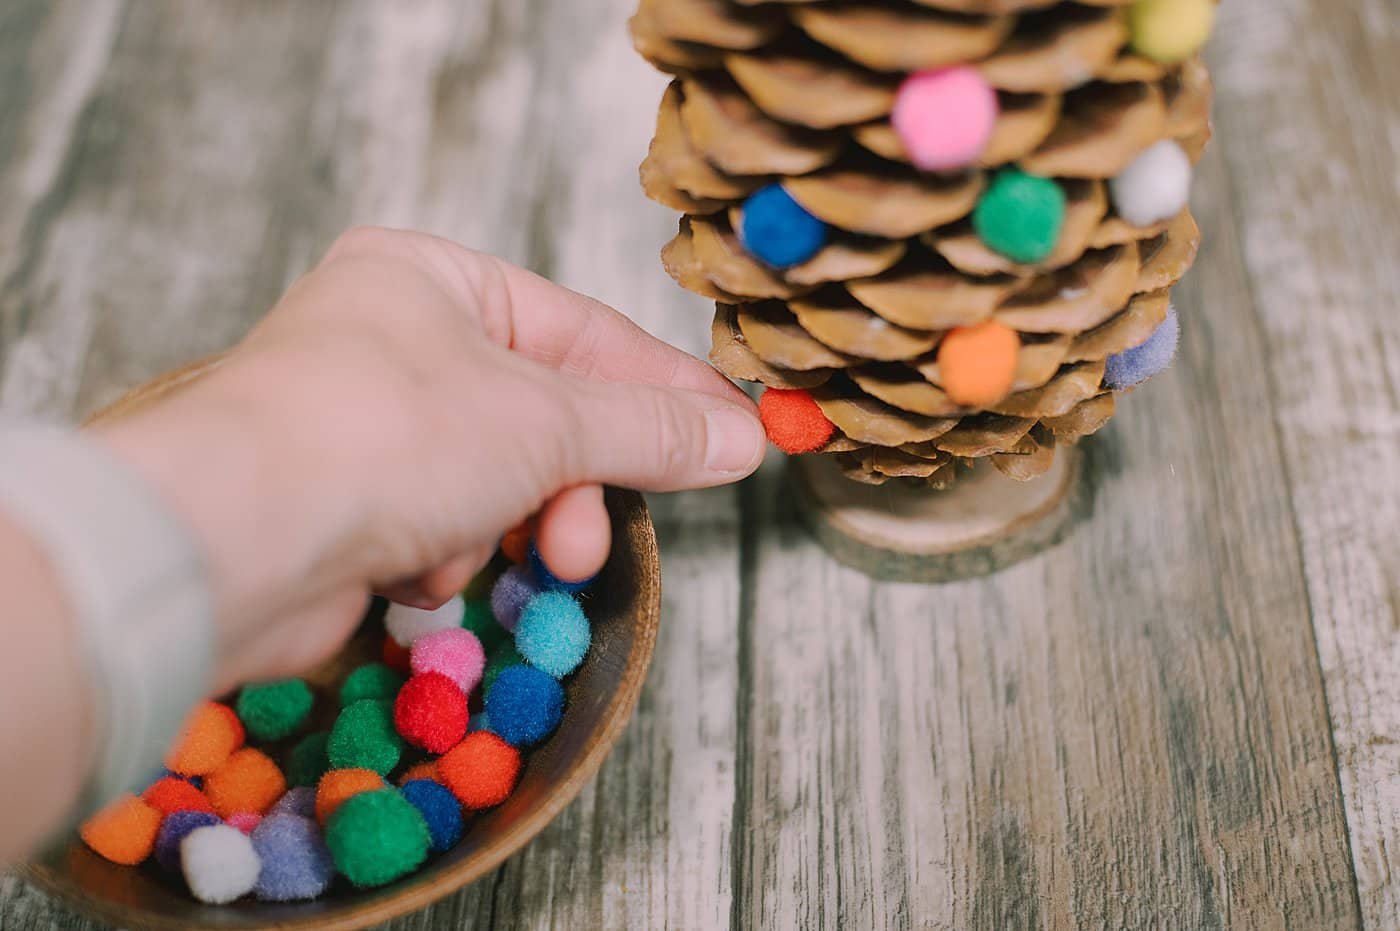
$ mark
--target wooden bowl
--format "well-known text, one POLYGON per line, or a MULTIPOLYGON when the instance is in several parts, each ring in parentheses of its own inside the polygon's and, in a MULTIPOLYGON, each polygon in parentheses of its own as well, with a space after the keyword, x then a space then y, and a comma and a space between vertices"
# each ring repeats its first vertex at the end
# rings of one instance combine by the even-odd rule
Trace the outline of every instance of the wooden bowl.
MULTIPOLYGON (((567 705, 561 726, 545 743, 527 753, 518 788, 502 806, 471 818, 461 843, 406 879, 375 890, 355 890, 341 879, 322 899, 304 903, 278 904, 252 902, 208 907, 189 895, 180 879, 161 874, 151 863, 135 869, 106 862, 76 840, 25 867, 25 876, 38 886, 69 901, 78 910, 121 927, 164 929, 354 929, 376 924, 426 906, 487 874, 524 846, 570 803, 594 774, 620 736, 634 708, 652 656, 659 621, 660 573, 655 535, 641 494, 610 488, 605 495, 615 534, 612 555, 586 602, 594 633, 593 645, 582 666, 566 681, 567 705)), ((169 374, 130 393, 92 419, 113 419, 176 390, 218 361, 207 360, 169 374)), ((380 635, 367 625, 341 655, 307 677, 315 686, 339 682, 347 668, 378 657, 380 635)), ((316 711, 327 727, 335 712, 321 694, 316 711)))

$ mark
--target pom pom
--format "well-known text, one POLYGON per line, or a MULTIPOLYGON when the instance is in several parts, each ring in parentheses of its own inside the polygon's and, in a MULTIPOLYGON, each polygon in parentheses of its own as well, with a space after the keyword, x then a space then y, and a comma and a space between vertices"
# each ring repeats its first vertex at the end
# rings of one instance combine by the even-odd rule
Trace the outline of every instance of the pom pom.
POLYGON ((1132 48, 1144 56, 1163 63, 1174 64, 1185 60, 1197 52, 1205 43, 1211 32, 1216 11, 1214 0, 1136 0, 1129 9, 1127 14, 1132 48))
POLYGON ((289 814, 278 814, 267 817, 254 831, 251 838, 253 846, 261 862, 261 868, 254 890, 259 900, 279 902, 315 899, 327 889, 334 878, 335 868, 333 860, 316 824, 305 818, 289 814))
POLYGON ((999 106, 996 92, 973 67, 955 67, 939 70, 918 72, 907 78, 897 92, 891 115, 891 122, 912 162, 924 171, 947 171, 964 168, 974 163, 987 146, 998 118, 999 106))
POLYGON ((288 679, 282 681, 245 686, 240 693, 236 704, 236 711, 248 734, 261 741, 274 741, 290 736, 304 724, 311 713, 314 697, 307 683, 300 679, 288 679))
POLYGON ((462 626, 476 636, 488 656, 494 651, 499 644, 507 640, 509 632, 499 625, 488 600, 475 600, 466 602, 462 626))
POLYGON ((517 648, 530 664, 556 678, 563 678, 575 670, 585 657, 591 642, 591 633, 589 623, 579 603, 573 598, 561 592, 547 592, 537 596, 528 603, 521 615, 515 634, 517 648))
POLYGON ((527 552, 533 533, 531 521, 527 520, 510 529, 502 538, 500 545, 500 549, 503 555, 514 564, 523 564, 527 557, 527 552))
POLYGON ((411 667, 415 677, 427 673, 439 673, 455 683, 464 695, 468 694, 480 683, 486 662, 484 649, 474 634, 462 628, 453 628, 426 635, 415 642, 411 652, 411 667))
POLYGON ((264 812, 283 795, 287 787, 283 774, 273 761, 258 749, 245 748, 233 754, 207 778, 205 792, 217 813, 226 818, 237 812, 264 812))
POLYGON ((438 781, 436 761, 430 760, 415 765, 407 769, 399 779, 399 785, 402 786, 413 781, 425 780, 438 781))
POLYGON ((461 804, 470 810, 480 810, 498 805, 508 797, 514 789, 521 767, 521 758, 518 750, 495 734, 481 730, 467 736, 461 743, 438 760, 438 771, 443 782, 461 804))
POLYGON ((262 820, 263 815, 252 812, 237 812, 225 819, 225 823, 237 829, 245 834, 251 834, 262 820))
MULTIPOLYGON (((467 698, 456 683, 440 673, 428 672, 413 676, 400 691, 394 706, 394 721, 396 729, 406 742, 436 754, 444 753, 458 743, 465 734, 469 715, 467 698)), ((424 640, 414 647, 416 652, 424 640)))
POLYGON ((399 645, 392 637, 386 635, 382 647, 381 658, 383 663, 393 670, 407 676, 410 670, 410 653, 408 649, 399 645))
MULTIPOLYGON (((564 701, 564 691, 558 682, 546 673, 530 666, 513 666, 501 671, 485 699, 485 709, 490 718, 492 731, 514 746, 528 746, 545 738, 557 727, 562 716, 564 701)), ((440 760, 439 769, 445 775, 440 760)))
POLYGON ((189 782, 177 777, 167 777, 158 780, 144 791, 141 799, 165 815, 180 811, 214 812, 214 808, 205 794, 189 782))
POLYGON ((584 579, 573 581, 565 580, 557 576, 549 569, 535 545, 531 544, 528 551, 528 560, 534 578, 539 581, 539 586, 542 590, 553 591, 560 591, 572 594, 579 594, 586 590, 595 580, 596 576, 590 576, 584 579))
POLYGON ((1136 227, 1145 227, 1176 216, 1187 206, 1193 171, 1190 159, 1182 148, 1174 140, 1162 140, 1147 148, 1120 174, 1108 182, 1115 210, 1124 221, 1136 227))
POLYGON ((403 748, 403 742, 394 728, 393 715, 393 702, 386 700, 363 700, 355 703, 342 710, 334 723, 327 746, 328 759, 331 766, 337 769, 363 768, 372 770, 382 775, 387 774, 398 764, 403 748))
POLYGON ((1121 390, 1137 386, 1167 368, 1174 359, 1179 339, 1179 321, 1174 307, 1169 307, 1168 315, 1147 340, 1140 345, 1109 357, 1106 362, 1103 386, 1114 390, 1121 390))
POLYGON ((489 715, 483 711, 470 716, 468 723, 468 733, 472 733, 480 731, 486 731, 490 729, 489 715))
POLYGON ((318 789, 314 786, 298 786, 288 790, 274 805, 268 813, 268 817, 275 815, 293 815, 310 819, 315 817, 315 805, 318 789))
POLYGON ((808 261, 822 249, 828 239, 828 229, 825 223, 808 212, 780 184, 771 184, 760 189, 748 197, 743 206, 740 239, 746 250, 760 261, 774 268, 788 268, 808 261))
POLYGON ((483 676, 482 687, 482 695, 487 694, 502 671, 512 666, 525 665, 527 660, 518 652, 513 643, 507 643, 498 648, 492 655, 483 676))
POLYGON ((1065 217, 1066 197, 1059 185, 1053 180, 1028 174, 1010 167, 999 172, 981 196, 974 210, 972 219, 975 230, 988 247, 1017 262, 1034 263, 1044 260, 1054 251, 1065 217))
POLYGON ((373 700, 394 699, 406 678, 399 672, 382 663, 367 663, 356 668, 346 677, 340 688, 340 700, 343 707, 362 700, 373 700))
POLYGON ((215 770, 243 745, 245 738, 244 727, 233 710, 224 704, 204 702, 193 710, 185 721, 180 735, 166 757, 165 765, 171 771, 184 776, 205 775, 215 770))
POLYGON ((414 780, 404 784, 402 794, 421 814, 428 828, 431 850, 444 851, 454 846, 462 836, 464 827, 461 806, 452 792, 435 781, 427 780, 414 780))
POLYGON ((391 603, 385 615, 385 627, 390 636, 402 647, 410 647, 418 638, 436 631, 460 627, 464 609, 464 599, 458 594, 439 607, 431 611, 391 603))
POLYGON ((292 748, 287 757, 286 772, 288 783, 293 786, 315 786, 322 774, 330 768, 327 752, 329 732, 317 731, 305 736, 292 748))
POLYGON ((428 827, 419 811, 396 790, 386 789, 358 795, 348 800, 337 810, 327 826, 326 840, 337 869, 358 887, 375 887, 391 882, 415 870, 427 856, 430 842, 428 827))
POLYGON ((380 774, 368 769, 344 769, 330 771, 323 776, 316 793, 314 812, 317 821, 324 824, 339 806, 351 797, 364 792, 375 791, 384 787, 384 781, 380 774))
POLYGON ((225 904, 240 898, 253 890, 260 872, 261 864, 250 838, 234 827, 221 824, 196 828, 182 840, 180 859, 186 882, 195 897, 208 904, 225 904))
POLYGON ((138 864, 145 860, 153 851, 162 819, 161 811, 133 795, 126 794, 113 801, 85 822, 79 832, 81 839, 95 852, 111 862, 129 866, 138 864))
POLYGON ((521 610, 530 599, 541 591, 525 566, 512 566, 498 579, 491 592, 491 607, 499 625, 507 631, 514 631, 521 610))
POLYGON ((785 453, 796 455, 813 452, 826 444, 835 432, 835 427, 822 411, 810 393, 801 389, 783 389, 767 388, 759 398, 760 418, 770 441, 785 453))
POLYGON ((944 390, 955 403, 969 407, 986 407, 1003 399, 1010 393, 1016 373, 1019 338, 1016 331, 992 319, 970 326, 952 328, 940 342, 937 355, 938 371, 944 390))
POLYGON ((181 868, 180 844, 186 836, 197 828, 221 824, 219 817, 212 812, 198 811, 179 811, 169 815, 162 821, 155 841, 154 858, 161 867, 172 872, 179 872, 181 868))

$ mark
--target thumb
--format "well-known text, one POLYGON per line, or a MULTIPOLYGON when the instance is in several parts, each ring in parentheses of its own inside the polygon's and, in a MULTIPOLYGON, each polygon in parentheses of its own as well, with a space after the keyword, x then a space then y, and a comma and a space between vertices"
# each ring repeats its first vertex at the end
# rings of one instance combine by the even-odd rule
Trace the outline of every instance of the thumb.
POLYGON ((766 438, 752 401, 729 399, 673 387, 630 383, 603 383, 556 376, 570 383, 559 391, 577 428, 554 434, 572 448, 560 451, 573 483, 596 482, 653 491, 667 491, 715 486, 739 480, 756 470, 766 450, 766 438))

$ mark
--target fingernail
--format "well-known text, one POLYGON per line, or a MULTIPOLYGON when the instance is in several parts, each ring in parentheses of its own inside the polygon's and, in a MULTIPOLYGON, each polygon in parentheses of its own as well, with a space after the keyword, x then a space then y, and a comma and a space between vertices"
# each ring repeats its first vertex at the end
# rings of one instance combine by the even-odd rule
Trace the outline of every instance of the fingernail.
POLYGON ((760 426, 755 418, 734 407, 722 406, 706 411, 707 436, 706 466, 709 470, 724 473, 736 473, 747 472, 753 469, 761 457, 766 441, 760 426))

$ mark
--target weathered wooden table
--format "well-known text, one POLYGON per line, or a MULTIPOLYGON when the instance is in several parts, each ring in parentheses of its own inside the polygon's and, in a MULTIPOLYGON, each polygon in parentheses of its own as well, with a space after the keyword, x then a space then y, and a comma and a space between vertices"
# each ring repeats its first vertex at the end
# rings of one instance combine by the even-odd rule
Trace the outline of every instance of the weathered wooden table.
MULTIPOLYGON (((878 584, 834 564, 797 528, 779 468, 734 489, 654 500, 666 567, 665 630, 634 724, 592 787, 535 843, 491 878, 397 928, 1395 928, 1400 916, 1400 662, 1400 10, 1393 0, 1229 0, 1213 44, 1218 133, 1195 198, 1206 240, 1199 265, 1176 295, 1186 335, 1177 367, 1131 398, 1112 427, 1086 444, 1092 510, 1064 544, 990 578, 930 587, 878 584)), ((698 353, 706 349, 709 308, 667 280, 655 257, 675 218, 642 198, 635 181, 663 81, 631 53, 623 26, 634 0, 6 0, 0 7, 0 399, 6 409, 74 416, 149 375, 233 342, 346 225, 366 222, 423 228, 502 255, 616 304, 654 332, 698 353)), ((20 882, 0 880, 0 928, 92 927, 20 882)))

